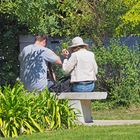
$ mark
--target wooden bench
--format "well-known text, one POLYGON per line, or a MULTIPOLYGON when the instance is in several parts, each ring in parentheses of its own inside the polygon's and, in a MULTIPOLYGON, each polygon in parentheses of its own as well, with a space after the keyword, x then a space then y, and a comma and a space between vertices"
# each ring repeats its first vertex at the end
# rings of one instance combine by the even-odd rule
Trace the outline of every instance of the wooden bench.
POLYGON ((77 115, 78 123, 82 123, 83 124, 87 123, 91 123, 93 122, 91 108, 91 100, 97 100, 106 99, 107 97, 107 92, 64 92, 66 93, 62 93, 57 97, 60 99, 69 99, 69 105, 74 108, 74 110, 77 115))

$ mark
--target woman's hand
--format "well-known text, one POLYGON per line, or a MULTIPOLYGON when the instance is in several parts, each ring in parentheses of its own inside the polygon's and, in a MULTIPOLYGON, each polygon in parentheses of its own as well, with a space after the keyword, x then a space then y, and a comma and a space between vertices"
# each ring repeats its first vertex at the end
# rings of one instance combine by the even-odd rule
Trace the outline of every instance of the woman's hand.
POLYGON ((67 49, 63 49, 62 52, 62 56, 63 54, 64 58, 68 58, 69 52, 67 49))

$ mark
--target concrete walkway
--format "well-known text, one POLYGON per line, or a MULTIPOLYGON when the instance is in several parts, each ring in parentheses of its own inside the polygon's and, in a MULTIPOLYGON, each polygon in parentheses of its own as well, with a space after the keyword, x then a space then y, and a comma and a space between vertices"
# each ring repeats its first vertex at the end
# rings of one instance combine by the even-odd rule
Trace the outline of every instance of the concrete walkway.
POLYGON ((94 120, 94 122, 92 123, 87 123, 83 125, 91 126, 93 125, 100 126, 105 126, 118 125, 127 125, 136 124, 140 124, 140 120, 94 120))

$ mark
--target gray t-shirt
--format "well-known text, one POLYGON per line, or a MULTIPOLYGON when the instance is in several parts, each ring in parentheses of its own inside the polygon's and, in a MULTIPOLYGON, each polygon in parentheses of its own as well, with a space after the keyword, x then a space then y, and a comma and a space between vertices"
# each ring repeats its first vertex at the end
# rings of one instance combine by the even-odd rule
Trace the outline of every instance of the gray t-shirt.
POLYGON ((26 46, 22 51, 19 56, 20 66, 20 78, 21 82, 23 82, 25 88, 29 91, 37 90, 40 91, 44 89, 48 84, 47 75, 47 62, 49 62, 54 63, 57 59, 58 61, 58 57, 54 52, 47 48, 40 46, 32 45, 28 45, 30 46, 26 46))

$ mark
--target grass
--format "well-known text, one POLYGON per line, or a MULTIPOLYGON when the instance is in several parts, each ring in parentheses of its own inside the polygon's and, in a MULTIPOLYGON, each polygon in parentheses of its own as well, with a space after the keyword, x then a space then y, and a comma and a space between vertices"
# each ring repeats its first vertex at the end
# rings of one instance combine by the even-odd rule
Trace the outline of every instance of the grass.
POLYGON ((140 125, 127 125, 125 126, 91 126, 87 127, 83 126, 79 126, 74 129, 66 130, 60 130, 49 132, 43 133, 39 133, 33 134, 30 136, 21 136, 17 138, 13 139, 12 138, 2 139, 0 140, 140 140, 140 125))
MULTIPOLYGON (((119 140, 140 140, 140 125, 122 125, 118 126, 77 126, 76 128, 68 130, 61 130, 49 131, 45 133, 38 133, 27 136, 21 136, 17 138, 14 139, 10 138, 0 138, 0 140, 119 140)), ((116 120, 114 119, 121 120, 140 120, 140 108, 139 108, 132 107, 128 109, 124 108, 120 108, 112 110, 105 109, 97 111, 96 112, 93 108, 93 113, 94 119, 99 120, 99 119, 112 120, 116 120)))
POLYGON ((92 115, 95 120, 140 120, 140 108, 138 108, 132 107, 128 109, 126 108, 120 108, 112 110, 107 110, 109 109, 105 110, 101 110, 97 111, 93 110, 93 115, 92 115))
MULTIPOLYGON (((110 108, 110 104, 106 102, 99 101, 95 101, 93 102, 92 103, 92 115, 95 120, 140 120, 140 108, 139 104, 128 107, 130 108, 123 107, 119 107, 115 108, 114 106, 114 109, 108 109, 110 108)), ((111 106, 112 108, 112 105, 111 106)))

